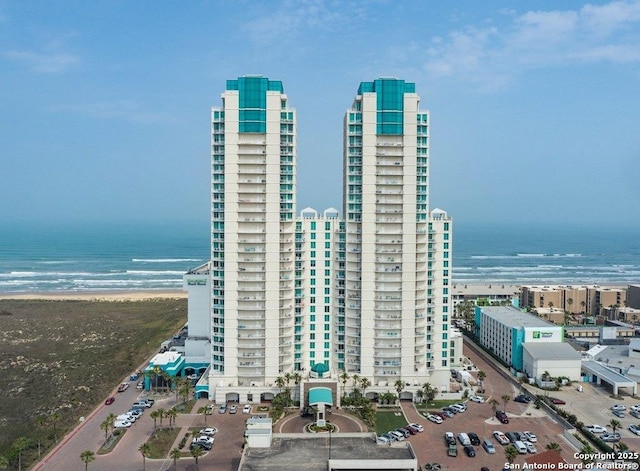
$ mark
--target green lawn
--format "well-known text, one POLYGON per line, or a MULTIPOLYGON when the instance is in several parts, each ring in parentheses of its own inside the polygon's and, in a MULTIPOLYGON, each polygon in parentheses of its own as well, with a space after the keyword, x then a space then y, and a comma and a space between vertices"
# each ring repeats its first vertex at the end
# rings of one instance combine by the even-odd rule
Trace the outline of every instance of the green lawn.
POLYGON ((179 428, 158 428, 151 436, 147 442, 151 447, 147 457, 153 459, 158 459, 167 457, 171 449, 171 447, 176 439, 180 430, 179 428))
POLYGON ((376 412, 376 433, 379 435, 398 428, 407 425, 406 419, 403 414, 398 415, 394 412, 376 412))
MULTIPOLYGON (((430 410, 439 410, 449 405, 461 402, 460 400, 434 400, 429 402, 427 409, 430 410)), ((425 403, 423 402, 418 404, 417 402, 416 407, 419 412, 423 412, 425 409, 425 403)))

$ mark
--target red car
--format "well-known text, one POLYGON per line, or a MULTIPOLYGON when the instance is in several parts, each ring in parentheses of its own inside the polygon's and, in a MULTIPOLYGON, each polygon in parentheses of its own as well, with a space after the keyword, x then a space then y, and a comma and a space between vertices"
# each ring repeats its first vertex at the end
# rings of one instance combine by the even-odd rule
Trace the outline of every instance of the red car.
POLYGON ((112 403, 116 400, 115 399, 114 397, 110 397, 105 400, 105 405, 109 405, 114 404, 112 403))
POLYGON ((552 398, 551 400, 553 404, 562 405, 567 403, 563 400, 555 398, 552 398))

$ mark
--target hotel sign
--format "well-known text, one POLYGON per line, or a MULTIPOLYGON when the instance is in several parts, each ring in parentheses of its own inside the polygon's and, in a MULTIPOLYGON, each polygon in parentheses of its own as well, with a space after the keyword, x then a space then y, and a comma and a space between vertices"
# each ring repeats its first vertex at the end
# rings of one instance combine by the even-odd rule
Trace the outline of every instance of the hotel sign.
POLYGON ((553 332, 533 331, 532 335, 533 337, 533 339, 539 339, 552 338, 553 336, 553 332))

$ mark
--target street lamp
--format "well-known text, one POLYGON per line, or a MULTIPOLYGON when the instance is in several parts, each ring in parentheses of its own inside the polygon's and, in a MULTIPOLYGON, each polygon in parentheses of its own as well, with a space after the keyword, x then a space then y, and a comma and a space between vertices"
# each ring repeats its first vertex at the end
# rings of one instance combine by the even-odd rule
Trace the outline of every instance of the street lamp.
POLYGON ((329 421, 325 422, 327 423, 329 432, 329 460, 331 460, 332 439, 332 425, 329 421))

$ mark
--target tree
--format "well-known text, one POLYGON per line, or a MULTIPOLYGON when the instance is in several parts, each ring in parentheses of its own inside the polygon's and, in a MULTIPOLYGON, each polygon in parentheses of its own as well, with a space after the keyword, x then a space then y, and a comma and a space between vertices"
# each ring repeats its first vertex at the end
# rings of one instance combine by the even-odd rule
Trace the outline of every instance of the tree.
POLYGON ((512 464, 515 459, 518 455, 519 454, 517 449, 512 445, 508 445, 505 449, 505 457, 508 462, 508 463, 512 464))
POLYGON ((54 438, 54 442, 57 442, 57 425, 60 421, 62 418, 60 413, 56 411, 49 414, 49 418, 48 419, 53 428, 54 438))
POLYGON ((614 433, 620 428, 621 422, 615 419, 611 419, 611 420, 609 423, 609 424, 612 428, 612 432, 614 433))
POLYGON ((80 456, 81 461, 85 464, 85 471, 88 469, 88 464, 96 459, 95 456, 94 452, 90 451, 91 450, 87 450, 83 452, 82 452, 80 456))
POLYGON ((581 313, 584 315, 586 315, 586 303, 583 299, 580 303, 581 309, 581 313))
POLYGON ((202 414, 204 418, 204 423, 206 427, 207 424, 207 415, 209 414, 209 410, 208 407, 204 406, 202 407, 200 407, 197 411, 198 414, 202 414))
POLYGON ((482 383, 486 377, 486 372, 482 371, 484 370, 479 370, 477 374, 478 381, 479 381, 481 385, 482 383))
POLYGON ((499 404, 499 403, 495 398, 491 398, 493 399, 490 399, 489 404, 491 407, 494 416, 496 412, 499 404))
POLYGON ((299 372, 295 372, 292 376, 292 378, 296 387, 295 390, 296 395, 295 393, 294 400, 300 401, 300 390, 299 385, 302 380, 302 376, 299 372))
POLYGON ((109 419, 105 419, 100 425, 100 428, 105 431, 105 444, 108 438, 108 433, 110 429, 111 425, 108 420, 109 419))
POLYGON ((165 416, 169 419, 169 424, 172 429, 174 424, 175 426, 175 421, 178 414, 177 410, 173 407, 165 412, 165 416))
POLYGON ((157 419, 159 418, 159 414, 158 410, 155 410, 150 413, 150 417, 154 420, 154 430, 156 430, 157 426, 157 419))
POLYGON ((342 396, 343 398, 346 397, 346 384, 350 377, 348 373, 345 370, 340 376, 340 380, 341 380, 343 385, 342 392, 342 396))
POLYGON ((278 376, 275 381, 276 386, 280 389, 280 391, 281 393, 286 383, 285 379, 281 376, 278 376))
POLYGON ((178 387, 179 391, 179 395, 183 398, 183 402, 186 403, 189 397, 191 389, 191 382, 190 380, 186 380, 181 383, 178 387))
POLYGON ((21 457, 23 451, 31 446, 31 440, 27 437, 22 436, 16 439, 13 444, 13 447, 16 451, 18 455, 18 469, 21 470, 21 457))
POLYGON ((404 382, 401 380, 403 379, 399 379, 395 381, 394 386, 397 392, 398 398, 398 408, 400 408, 400 403, 401 393, 404 388, 404 382))
POLYGON ((592 463, 595 461, 595 450, 591 445, 587 444, 581 449, 579 456, 583 464, 592 463))
POLYGON ((182 453, 180 449, 176 448, 175 448, 170 451, 169 457, 173 459, 173 464, 174 470, 177 469, 177 459, 181 457, 182 453))
POLYGON ((506 408, 507 404, 511 399, 511 397, 507 394, 506 394, 501 397, 501 398, 503 402, 504 406, 504 411, 506 414, 506 408))
MULTIPOLYGON (((47 426, 48 420, 46 416, 44 415, 39 415, 35 420, 35 425, 36 427, 39 431, 43 429, 47 426)), ((41 453, 41 435, 39 432, 38 437, 38 456, 40 459, 41 453)))
POLYGON ((157 410, 158 414, 158 417, 160 421, 160 425, 162 428, 162 422, 164 417, 166 417, 166 410, 163 408, 158 408, 157 410))
MULTIPOLYGON (((418 400, 419 403, 422 403, 424 399, 424 392, 422 389, 418 389, 416 392, 416 396, 418 400)), ((426 411, 426 406, 425 409, 426 411)))
POLYGON ((369 379, 365 377, 363 377, 360 381, 360 382, 362 389, 362 395, 365 396, 366 388, 367 388, 372 385, 369 379))
POLYGON ((553 450, 558 452, 559 453, 563 450, 557 442, 552 442, 548 444, 546 446, 547 451, 548 450, 553 450))
POLYGON ((203 456, 204 452, 199 446, 194 446, 190 451, 192 456, 194 457, 196 466, 196 470, 200 470, 199 469, 198 461, 199 457, 203 456))
POLYGON ((146 458, 149 453, 151 450, 151 446, 147 443, 146 442, 141 445, 138 449, 142 455, 143 459, 143 470, 146 469, 146 458))

